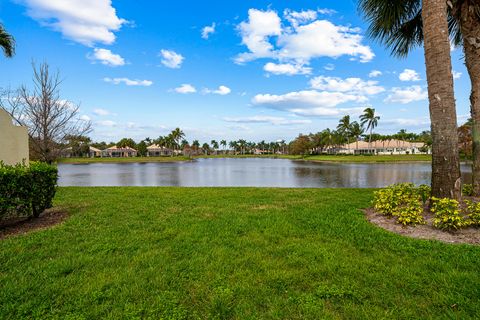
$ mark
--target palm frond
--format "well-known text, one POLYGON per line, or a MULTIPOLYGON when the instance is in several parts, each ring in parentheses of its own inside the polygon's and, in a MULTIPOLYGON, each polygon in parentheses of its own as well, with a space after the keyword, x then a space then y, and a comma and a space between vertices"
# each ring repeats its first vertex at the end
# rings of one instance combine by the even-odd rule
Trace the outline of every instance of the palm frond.
POLYGON ((3 26, 3 25, 0 24, 0 46, 3 49, 5 56, 10 57, 14 56, 15 50, 15 41, 13 37, 8 33, 6 31, 3 26))

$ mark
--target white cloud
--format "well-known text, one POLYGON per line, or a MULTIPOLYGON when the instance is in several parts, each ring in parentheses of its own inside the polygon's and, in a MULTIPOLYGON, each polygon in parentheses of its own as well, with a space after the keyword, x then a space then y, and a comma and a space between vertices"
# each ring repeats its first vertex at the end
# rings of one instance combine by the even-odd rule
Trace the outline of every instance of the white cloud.
POLYGON ((100 116, 104 116, 111 115, 111 113, 107 110, 99 108, 95 109, 94 109, 93 113, 100 116))
POLYGON ((85 121, 91 121, 91 118, 87 115, 82 115, 81 117, 80 115, 80 120, 85 121))
POLYGON ((103 120, 105 121, 100 121, 96 123, 101 126, 111 127, 115 127, 117 124, 116 122, 109 120, 103 120))
POLYGON ((169 68, 176 69, 181 67, 181 65, 185 58, 180 54, 176 53, 175 51, 162 49, 159 54, 162 58, 161 63, 165 66, 169 68))
POLYGON ((290 75, 288 76, 296 75, 300 75, 298 74, 304 75, 311 74, 312 72, 312 68, 303 66, 304 65, 296 64, 292 64, 288 63, 282 64, 277 64, 270 62, 269 62, 264 66, 264 70, 272 74, 279 75, 290 75))
POLYGON ((217 88, 219 89, 213 90, 206 88, 205 88, 201 91, 205 94, 214 94, 223 95, 227 95, 231 93, 231 89, 229 87, 222 85, 217 88))
POLYGON ((319 76, 314 78, 310 81, 311 87, 318 90, 323 90, 337 92, 347 92, 353 94, 370 95, 374 95, 385 91, 384 87, 378 86, 378 81, 365 81, 359 78, 349 78, 343 79, 336 77, 319 76))
POLYGON ((202 30, 202 38, 208 40, 210 35, 215 33, 216 25, 214 22, 211 26, 205 26, 202 30))
POLYGON ((181 86, 174 89, 174 91, 181 94, 185 94, 196 93, 197 91, 195 87, 190 84, 182 84, 181 86))
POLYGON ((286 119, 282 117, 267 116, 261 115, 260 116, 242 117, 225 117, 223 120, 227 122, 238 123, 268 123, 274 125, 286 125, 305 124, 309 124, 313 122, 311 120, 303 119, 286 119))
POLYGON ((49 27, 56 31, 61 32, 64 37, 87 46, 92 46, 96 43, 111 44, 115 41, 115 36, 114 32, 119 30, 127 21, 118 17, 115 10, 112 6, 111 0, 71 0, 67 1, 63 0, 18 0, 27 7, 27 14, 41 24, 49 27))
POLYGON ((334 65, 330 63, 324 66, 325 71, 326 70, 329 71, 333 71, 335 69, 335 65, 334 65))
POLYGON ((148 80, 136 80, 138 79, 132 80, 128 78, 109 78, 107 77, 103 79, 105 82, 110 83, 117 85, 123 83, 128 86, 145 86, 147 87, 152 85, 153 83, 152 81, 148 80))
POLYGON ((261 94, 257 94, 252 100, 253 105, 260 105, 277 110, 286 111, 303 116, 333 116, 349 111, 354 112, 361 111, 361 108, 339 109, 336 108, 338 105, 349 102, 363 103, 368 100, 365 96, 345 93, 341 92, 333 92, 310 90, 304 90, 306 91, 292 92, 283 95, 261 94))
POLYGON ((286 10, 285 16, 292 26, 282 27, 282 21, 276 12, 271 10, 263 11, 251 8, 248 13, 249 17, 247 21, 243 21, 238 27, 242 40, 242 44, 246 45, 249 51, 238 55, 234 60, 239 64, 260 58, 272 58, 282 62, 294 60, 297 64, 308 64, 311 59, 322 57, 336 58, 344 55, 348 55, 363 62, 367 62, 373 59, 374 54, 370 48, 362 44, 363 39, 359 29, 342 26, 338 26, 327 20, 316 20, 317 14, 314 10, 298 12, 286 10))
POLYGON ((453 69, 452 74, 454 79, 459 79, 462 75, 462 73, 460 72, 458 72, 454 70, 453 69))
POLYGON ((317 19, 317 15, 318 15, 317 11, 312 10, 308 10, 297 12, 299 11, 293 11, 289 9, 285 9, 287 10, 284 10, 284 16, 286 20, 290 22, 291 25, 295 28, 301 25, 308 23, 317 19))
POLYGON ((427 117, 419 117, 417 118, 404 118, 386 119, 382 119, 382 124, 394 125, 402 127, 421 127, 430 125, 430 119, 427 117))
POLYGON ((374 78, 382 75, 382 72, 378 70, 372 70, 369 74, 368 76, 371 78, 374 78))
POLYGON ((400 88, 396 87, 391 90, 392 93, 384 100, 385 102, 396 103, 406 104, 411 102, 424 100, 428 98, 428 93, 419 86, 409 86, 411 87, 400 88))
POLYGON ((285 33, 280 36, 278 42, 281 49, 279 53, 279 57, 285 59, 293 59, 308 62, 313 58, 326 57, 337 58, 344 55, 348 55, 357 58, 362 62, 367 62, 373 60, 374 54, 369 47, 361 44, 363 38, 359 33, 360 29, 334 25, 331 21, 324 20, 318 20, 309 24, 300 26, 292 33, 285 33))
POLYGON ((336 13, 337 13, 337 11, 332 9, 324 8, 320 9, 317 9, 318 13, 325 15, 332 15, 336 13))
POLYGON ((88 59, 95 61, 100 61, 102 64, 115 67, 116 66, 121 66, 125 65, 125 61, 120 55, 112 53, 112 51, 107 49, 98 48, 94 48, 93 54, 88 55, 88 59))
POLYGON ((238 29, 242 38, 242 42, 251 52, 240 54, 236 59, 236 63, 242 63, 259 58, 272 57, 274 47, 269 41, 269 36, 278 36, 282 33, 281 20, 277 13, 271 10, 265 11, 254 9, 250 9, 248 12, 249 17, 248 21, 241 22, 238 27, 238 29))
POLYGON ((421 81, 420 76, 415 70, 409 69, 405 69, 401 74, 400 72, 399 79, 402 81, 421 81))

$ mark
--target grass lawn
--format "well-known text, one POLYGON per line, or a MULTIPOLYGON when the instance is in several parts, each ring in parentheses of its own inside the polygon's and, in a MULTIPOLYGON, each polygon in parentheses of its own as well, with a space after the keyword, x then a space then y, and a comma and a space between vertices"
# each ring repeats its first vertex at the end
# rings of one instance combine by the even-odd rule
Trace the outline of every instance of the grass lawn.
POLYGON ((177 188, 60 188, 54 204, 69 210, 71 217, 64 223, 49 229, 6 239, 0 242, 0 318, 113 319, 133 318, 168 319, 205 318, 228 319, 472 319, 480 315, 480 246, 450 245, 433 241, 416 240, 389 233, 368 223, 359 208, 367 207, 372 196, 372 190, 346 189, 177 188))
POLYGON ((408 162, 423 161, 421 162, 431 161, 431 155, 416 154, 412 155, 377 155, 373 156, 357 155, 318 155, 308 156, 304 158, 304 160, 313 161, 338 162, 345 162, 366 163, 401 162, 408 162))
POLYGON ((417 162, 415 161, 427 162, 431 162, 431 155, 415 154, 417 155, 378 155, 374 156, 356 155, 314 155, 310 156, 290 155, 212 155, 198 156, 194 158, 273 158, 299 160, 325 162, 347 162, 364 163, 403 162, 417 162))
POLYGON ((105 158, 67 158, 59 159, 57 163, 71 163, 75 164, 92 163, 129 163, 160 162, 171 162, 188 161, 192 159, 182 156, 175 156, 173 157, 139 157, 105 158))
MULTIPOLYGON (((431 161, 431 155, 389 155, 367 156, 357 155, 359 156, 347 155, 317 155, 309 156, 287 155, 207 155, 203 156, 197 156, 193 159, 208 158, 273 158, 310 161, 329 162, 343 162, 366 163, 402 162, 431 161)), ((142 157, 120 158, 65 158, 58 161, 60 163, 71 163, 75 164, 90 163, 120 163, 153 162, 168 162, 189 161, 191 158, 180 156, 176 156, 174 157, 142 157)))

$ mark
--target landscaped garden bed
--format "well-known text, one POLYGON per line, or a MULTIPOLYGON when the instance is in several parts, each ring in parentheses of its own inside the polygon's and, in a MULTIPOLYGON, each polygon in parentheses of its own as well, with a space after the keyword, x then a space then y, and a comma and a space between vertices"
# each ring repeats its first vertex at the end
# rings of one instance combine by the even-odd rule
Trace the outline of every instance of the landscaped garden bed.
POLYGON ((480 244, 480 200, 471 196, 472 189, 470 185, 463 185, 463 197, 461 201, 450 199, 438 199, 430 196, 430 189, 427 185, 415 186, 411 182, 393 185, 374 192, 373 207, 365 210, 367 219, 378 226, 390 231, 415 238, 426 239, 432 239, 452 243, 461 243, 480 244))

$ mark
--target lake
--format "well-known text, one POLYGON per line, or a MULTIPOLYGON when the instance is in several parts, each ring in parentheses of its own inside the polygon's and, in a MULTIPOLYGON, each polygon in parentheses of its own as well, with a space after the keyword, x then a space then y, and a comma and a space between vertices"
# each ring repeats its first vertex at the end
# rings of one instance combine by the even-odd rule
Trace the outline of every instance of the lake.
MULTIPOLYGON (((297 161, 282 159, 254 158, 228 158, 222 159, 200 159, 190 162, 156 163, 105 163, 83 164, 59 164, 59 186, 171 186, 194 187, 242 187, 246 186, 257 187, 328 188, 375 188, 401 182, 413 182, 417 184, 429 184, 431 176, 431 163, 336 163, 297 161)), ((471 180, 470 168, 463 163, 462 170, 466 182, 471 180)))

